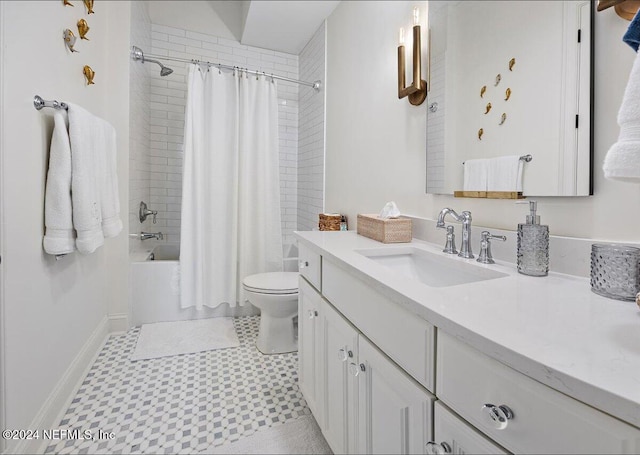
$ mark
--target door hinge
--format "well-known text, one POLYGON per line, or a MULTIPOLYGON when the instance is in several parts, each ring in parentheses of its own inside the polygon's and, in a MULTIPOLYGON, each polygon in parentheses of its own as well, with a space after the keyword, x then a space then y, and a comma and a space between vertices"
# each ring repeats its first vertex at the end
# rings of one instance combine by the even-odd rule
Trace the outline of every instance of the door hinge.
POLYGON ((577 129, 579 126, 579 115, 576 115, 575 118, 575 128, 577 129))
POLYGON ((578 29, 577 39, 578 43, 581 43, 581 29, 578 29))

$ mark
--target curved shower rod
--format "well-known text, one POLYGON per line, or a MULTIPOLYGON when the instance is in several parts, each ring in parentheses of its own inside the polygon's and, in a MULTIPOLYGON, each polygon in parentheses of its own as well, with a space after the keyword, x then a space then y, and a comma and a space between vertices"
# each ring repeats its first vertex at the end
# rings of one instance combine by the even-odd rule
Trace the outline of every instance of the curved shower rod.
MULTIPOLYGON (((321 81, 317 80, 312 82, 304 81, 277 75, 272 73, 267 73, 263 71, 250 70, 246 68, 205 61, 201 61, 196 59, 189 59, 156 55, 150 54, 145 54, 138 46, 132 46, 131 51, 131 58, 137 61, 139 60, 143 62, 147 61, 159 64, 162 68, 166 68, 161 63, 156 60, 151 60, 146 57, 148 56, 160 60, 181 62, 186 63, 193 63, 204 64, 222 69, 228 69, 232 70, 239 69, 247 73, 257 75, 263 75, 268 76, 274 79, 282 80, 299 84, 311 87, 317 92, 319 92, 321 85, 321 81)), ((164 76, 166 74, 160 74, 164 76)))

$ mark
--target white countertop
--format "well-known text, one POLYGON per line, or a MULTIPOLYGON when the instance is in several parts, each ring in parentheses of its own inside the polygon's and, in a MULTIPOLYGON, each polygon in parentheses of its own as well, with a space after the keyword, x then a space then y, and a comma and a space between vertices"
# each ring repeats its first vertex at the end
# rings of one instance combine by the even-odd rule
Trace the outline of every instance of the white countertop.
POLYGON ((514 264, 498 261, 492 265, 481 265, 474 259, 465 259, 442 253, 442 246, 414 240, 411 245, 456 261, 464 262, 506 273, 507 277, 447 287, 434 288, 398 274, 353 250, 369 248, 394 248, 402 244, 383 244, 358 235, 354 232, 296 232, 298 239, 336 265, 350 272, 384 295, 443 330, 507 365, 557 390, 640 428, 640 312, 635 303, 609 299, 592 293, 588 279, 553 273, 545 277, 530 277, 518 273, 514 264))

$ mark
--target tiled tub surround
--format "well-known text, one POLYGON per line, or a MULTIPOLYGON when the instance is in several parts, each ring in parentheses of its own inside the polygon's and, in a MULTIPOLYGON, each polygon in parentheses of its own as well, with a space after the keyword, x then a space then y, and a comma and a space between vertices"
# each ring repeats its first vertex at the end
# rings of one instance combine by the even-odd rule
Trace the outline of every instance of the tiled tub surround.
POLYGON ((591 292, 588 279, 551 272, 548 277, 540 278, 518 274, 514 265, 499 260, 495 265, 478 265, 474 259, 468 260, 443 254, 442 245, 413 240, 412 246, 443 257, 453 263, 463 262, 505 273, 507 277, 448 287, 430 287, 400 275, 356 252, 360 249, 375 248, 396 248, 398 245, 384 245, 350 232, 297 232, 299 243, 322 256, 323 269, 326 262, 348 273, 401 307, 436 326, 439 332, 451 335, 492 358, 537 381, 632 425, 640 428, 640 389, 636 386, 640 380, 640 331, 637 326, 639 310, 634 303, 607 299, 591 292))
POLYGON ((235 318, 234 323, 241 343, 239 347, 133 362, 128 360, 135 348, 140 329, 135 327, 125 334, 111 336, 97 358, 60 423, 59 428, 114 432, 114 439, 101 441, 63 440, 48 446, 45 453, 209 453, 211 448, 248 436, 263 428, 279 424, 311 413, 297 386, 297 353, 265 356, 254 347, 260 317, 235 318))
MULTIPOLYGON (((150 73, 150 125, 149 130, 150 194, 149 207, 158 211, 157 224, 153 226, 154 231, 159 230, 166 234, 167 241, 179 241, 182 191, 183 134, 187 89, 188 64, 176 62, 166 62, 175 71, 169 76, 161 77, 155 65, 150 73)), ((151 48, 142 50, 156 55, 208 61, 248 68, 298 79, 298 56, 244 45, 232 40, 152 23, 151 48)), ((277 81, 278 85, 281 196, 283 243, 290 244, 294 242, 293 231, 296 227, 298 128, 298 90, 312 90, 286 81, 277 81)))

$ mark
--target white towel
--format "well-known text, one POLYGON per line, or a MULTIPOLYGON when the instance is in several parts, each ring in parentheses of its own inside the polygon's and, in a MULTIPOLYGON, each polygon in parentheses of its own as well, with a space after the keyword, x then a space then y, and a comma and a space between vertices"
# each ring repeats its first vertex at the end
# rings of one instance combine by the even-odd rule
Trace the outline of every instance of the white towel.
POLYGON ((56 255, 72 253, 75 248, 75 234, 72 221, 71 183, 72 177, 71 152, 67 127, 66 113, 56 110, 54 114, 54 127, 51 141, 50 152, 45 194, 45 233, 43 244, 45 251, 49 254, 56 255))
POLYGON ((487 165, 488 169, 487 186, 487 191, 495 191, 522 192, 522 186, 523 162, 518 155, 512 155, 493 158, 489 159, 487 165))
POLYGON ((604 174, 606 178, 630 182, 640 182, 640 54, 637 54, 625 91, 618 115, 618 122, 620 129, 618 141, 612 145, 607 153, 603 166, 604 174))
POLYGON ((487 165, 487 159, 469 159, 464 162, 464 178, 463 191, 487 191, 487 174, 488 170, 487 165))
POLYGON ((119 201, 116 170, 116 155, 115 130, 109 123, 95 116, 77 105, 69 104, 69 133, 72 156, 72 187, 73 223, 77 233, 76 246, 81 253, 91 253, 104 243, 104 237, 113 237, 121 231, 122 223, 119 217, 119 201))

